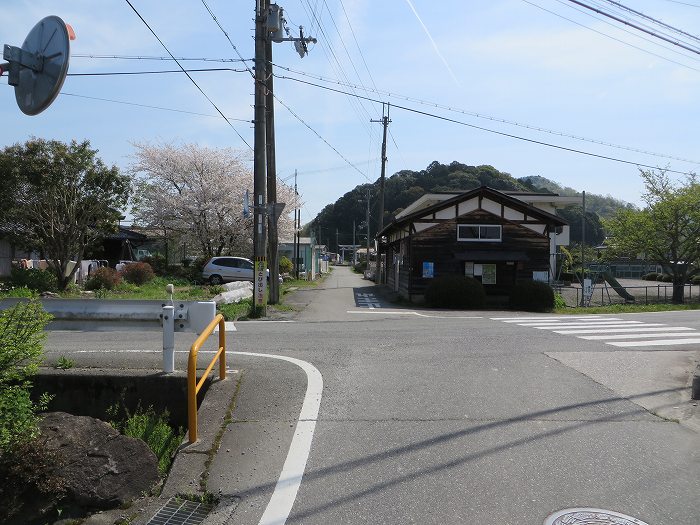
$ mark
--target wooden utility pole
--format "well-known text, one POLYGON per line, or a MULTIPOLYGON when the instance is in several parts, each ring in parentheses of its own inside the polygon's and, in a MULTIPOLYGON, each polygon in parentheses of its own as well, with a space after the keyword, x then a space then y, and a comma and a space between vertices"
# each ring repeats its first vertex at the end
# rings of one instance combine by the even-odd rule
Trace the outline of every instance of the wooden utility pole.
POLYGON ((266 243, 266 213, 267 209, 266 180, 266 86, 265 79, 266 63, 265 59, 266 55, 265 44, 266 36, 265 23, 269 0, 257 0, 256 5, 255 32, 255 86, 254 125, 254 183, 253 194, 254 232, 254 262, 255 266, 254 279, 254 307, 259 315, 266 315, 266 276, 267 272, 266 243))
MULTIPOLYGON (((387 103, 385 116, 384 114, 381 120, 371 120, 371 122, 381 122, 383 125, 383 135, 381 159, 381 170, 379 196, 379 212, 377 234, 383 229, 384 205, 385 176, 387 156, 386 155, 386 144, 388 124, 391 122, 389 118, 389 106, 387 103)), ((381 240, 377 239, 376 265, 375 276, 375 283, 379 284, 381 281, 380 275, 381 263, 379 251, 379 247, 381 240)))
MULTIPOLYGON (((268 204, 277 204, 277 186, 274 123, 274 102, 272 64, 272 41, 268 36, 265 40, 266 84, 266 141, 267 163, 267 198, 268 204)), ((269 233, 267 254, 269 263, 270 274, 269 285, 269 304, 279 304, 279 281, 278 238, 278 223, 277 206, 274 211, 269 210, 268 217, 268 229, 269 233)))

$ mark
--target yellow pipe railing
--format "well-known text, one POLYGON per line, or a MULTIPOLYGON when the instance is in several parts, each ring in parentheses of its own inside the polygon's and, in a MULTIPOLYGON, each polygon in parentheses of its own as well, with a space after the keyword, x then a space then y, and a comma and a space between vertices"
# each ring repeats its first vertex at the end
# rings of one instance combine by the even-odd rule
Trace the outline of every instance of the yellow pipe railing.
POLYGON ((225 328, 225 321, 223 315, 218 314, 201 334, 193 344, 190 350, 188 360, 187 392, 188 400, 188 424, 189 444, 194 443, 197 439, 197 395, 202 386, 215 364, 217 359, 219 360, 219 379, 226 379, 226 360, 225 349, 226 345, 225 328), (199 381, 197 383, 197 355, 199 350, 218 325, 219 329, 219 348, 212 360, 199 381))

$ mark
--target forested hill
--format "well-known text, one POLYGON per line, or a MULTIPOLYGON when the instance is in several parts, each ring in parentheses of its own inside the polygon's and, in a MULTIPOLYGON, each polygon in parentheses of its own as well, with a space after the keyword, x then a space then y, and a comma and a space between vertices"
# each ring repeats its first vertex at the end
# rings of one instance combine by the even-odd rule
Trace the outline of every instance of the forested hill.
MULTIPOLYGON (((384 225, 388 224, 395 215, 424 194, 440 192, 464 192, 484 185, 498 190, 515 191, 550 192, 569 196, 581 193, 543 177, 535 176, 516 178, 491 166, 469 166, 455 161, 447 165, 434 161, 424 171, 401 170, 385 180, 385 204, 384 225)), ((356 243, 365 245, 366 241, 366 207, 368 189, 370 200, 370 234, 374 235, 377 231, 379 207, 378 203, 379 181, 372 184, 359 185, 332 204, 327 205, 304 229, 308 232, 312 230, 322 243, 327 245, 331 251, 336 251, 338 244, 352 244, 353 220, 356 227, 356 243)), ((587 221, 587 239, 593 244, 603 241, 603 233, 599 218, 608 217, 618 209, 629 205, 623 201, 607 196, 586 193, 587 221)), ((577 240, 581 222, 581 209, 575 207, 562 211, 561 215, 570 222, 573 240, 577 240)))

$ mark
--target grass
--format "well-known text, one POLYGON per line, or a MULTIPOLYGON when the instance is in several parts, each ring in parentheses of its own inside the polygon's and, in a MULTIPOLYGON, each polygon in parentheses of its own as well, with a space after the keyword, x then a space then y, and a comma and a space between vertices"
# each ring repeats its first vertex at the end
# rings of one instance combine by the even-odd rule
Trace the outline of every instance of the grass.
POLYGON ((560 314, 569 314, 573 315, 584 314, 607 314, 628 313, 659 312, 685 310, 695 310, 700 309, 700 303, 680 304, 672 304, 660 303, 658 304, 639 305, 635 304, 616 304, 607 306, 563 308, 555 308, 554 312, 560 314))
POLYGON ((54 365, 54 369, 58 369, 67 370, 73 368, 75 365, 75 361, 63 355, 62 354, 54 365))

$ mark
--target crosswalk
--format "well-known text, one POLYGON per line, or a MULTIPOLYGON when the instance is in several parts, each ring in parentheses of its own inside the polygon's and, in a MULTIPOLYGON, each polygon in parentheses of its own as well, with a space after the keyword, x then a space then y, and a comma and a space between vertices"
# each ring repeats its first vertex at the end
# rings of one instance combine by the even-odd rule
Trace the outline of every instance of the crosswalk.
POLYGON ((700 331, 690 327, 672 326, 662 323, 655 323, 633 320, 626 320, 614 317, 588 315, 579 317, 569 316, 547 317, 495 317, 490 320, 541 330, 548 330, 558 334, 574 336, 581 339, 595 341, 600 341, 612 346, 623 348, 684 346, 700 344, 700 331))

